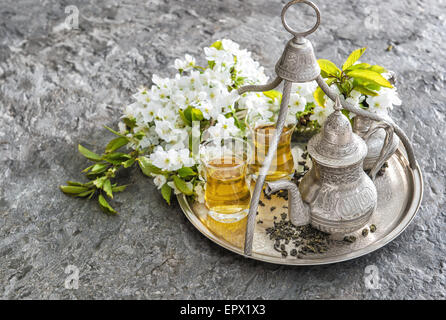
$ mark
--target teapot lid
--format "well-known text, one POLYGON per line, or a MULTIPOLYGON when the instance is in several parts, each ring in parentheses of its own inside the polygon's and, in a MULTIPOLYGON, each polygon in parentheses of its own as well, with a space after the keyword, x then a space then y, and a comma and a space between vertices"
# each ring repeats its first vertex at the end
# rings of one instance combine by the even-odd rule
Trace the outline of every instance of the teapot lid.
POLYGON ((339 97, 337 97, 334 108, 334 112, 330 114, 325 122, 321 131, 308 142, 308 152, 315 160, 323 165, 331 167, 342 167, 351 165, 361 161, 367 156, 367 146, 364 140, 357 135, 352 131, 352 127, 349 120, 341 111, 341 106, 339 97))

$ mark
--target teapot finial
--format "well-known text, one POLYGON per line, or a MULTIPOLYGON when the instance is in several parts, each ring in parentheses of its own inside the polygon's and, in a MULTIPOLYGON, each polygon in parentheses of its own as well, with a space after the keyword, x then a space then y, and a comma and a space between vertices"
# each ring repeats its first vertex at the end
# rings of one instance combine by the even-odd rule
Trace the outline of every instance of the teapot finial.
POLYGON ((339 111, 343 108, 342 107, 339 96, 337 96, 335 102, 334 109, 335 111, 339 111))

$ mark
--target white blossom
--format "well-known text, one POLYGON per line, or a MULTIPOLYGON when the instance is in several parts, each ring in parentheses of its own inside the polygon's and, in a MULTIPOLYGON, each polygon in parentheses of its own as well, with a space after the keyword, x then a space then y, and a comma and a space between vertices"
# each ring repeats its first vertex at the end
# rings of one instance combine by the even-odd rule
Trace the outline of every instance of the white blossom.
POLYGON ((178 59, 175 60, 174 65, 175 69, 176 69, 182 72, 188 71, 192 69, 196 66, 196 62, 195 58, 190 55, 186 54, 184 60, 178 59))
POLYGON ((155 186, 159 189, 161 189, 163 185, 167 182, 167 178, 163 175, 157 175, 155 174, 153 179, 155 186))
POLYGON ((194 191, 196 195, 196 197, 195 199, 200 203, 204 203, 205 201, 205 184, 203 183, 199 183, 194 187, 194 191))
POLYGON ((395 88, 388 88, 382 87, 377 93, 379 94, 376 96, 368 96, 366 101, 369 106, 369 110, 373 112, 382 114, 386 114, 389 109, 393 109, 393 105, 401 105, 401 101, 395 88))

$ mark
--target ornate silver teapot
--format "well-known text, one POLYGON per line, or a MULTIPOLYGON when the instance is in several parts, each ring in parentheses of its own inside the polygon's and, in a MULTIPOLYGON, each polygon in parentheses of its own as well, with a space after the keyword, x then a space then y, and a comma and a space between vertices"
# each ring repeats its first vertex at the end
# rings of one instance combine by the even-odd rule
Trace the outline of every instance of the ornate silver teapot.
MULTIPOLYGON (((367 146, 364 140, 354 133, 347 117, 341 113, 340 99, 336 99, 335 110, 327 119, 321 132, 312 138, 308 144, 308 150, 313 162, 312 168, 306 173, 301 182, 298 189, 296 184, 288 180, 282 180, 268 183, 265 191, 268 195, 283 189, 287 189, 289 193, 289 217, 291 222, 296 225, 312 224, 312 226, 322 231, 333 234, 340 233, 344 234, 352 232, 364 226, 376 208, 377 204, 377 193, 376 188, 372 180, 363 170, 363 162, 367 154, 367 146)), ((380 157, 374 167, 380 167, 382 162, 380 157)))

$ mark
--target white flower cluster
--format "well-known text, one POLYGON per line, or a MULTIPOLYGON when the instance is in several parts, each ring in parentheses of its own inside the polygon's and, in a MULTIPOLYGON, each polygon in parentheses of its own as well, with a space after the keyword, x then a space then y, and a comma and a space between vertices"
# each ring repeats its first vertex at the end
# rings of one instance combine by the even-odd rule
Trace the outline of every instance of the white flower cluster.
MULTIPOLYGON (((247 119, 248 123, 251 127, 257 127, 263 125, 275 123, 277 119, 281 101, 282 95, 276 91, 261 93, 247 93, 242 96, 239 101, 239 105, 242 109, 246 109, 248 113, 247 119)), ((297 119, 296 116, 298 112, 303 112, 308 104, 314 102, 313 94, 318 84, 314 81, 313 82, 305 83, 293 84, 291 90, 288 113, 287 114, 286 125, 290 125, 295 124, 297 119)))
MULTIPOLYGON (((396 87, 391 88, 381 87, 376 96, 371 96, 365 95, 355 90, 351 91, 349 96, 345 100, 356 107, 360 108, 362 103, 366 102, 368 106, 367 110, 385 117, 388 116, 388 110, 392 110, 394 105, 399 106, 402 102, 398 95, 396 87)), ((321 106, 316 103, 315 104, 314 114, 310 117, 311 120, 315 120, 322 125, 326 119, 333 111, 334 102, 325 95, 325 105, 321 106)), ((330 87, 336 94, 341 94, 336 84, 332 84, 330 87)), ((390 79, 390 74, 382 74, 386 79, 390 79)), ((356 115, 351 113, 348 115, 352 118, 356 115)))
MULTIPOLYGON (((187 54, 183 60, 177 59, 174 67, 180 72, 173 78, 164 79, 154 75, 152 79, 153 85, 150 90, 141 88, 133 97, 136 101, 125 108, 123 117, 134 120, 136 125, 132 134, 128 134, 129 138, 133 138, 137 134, 141 135, 140 139, 131 139, 133 148, 147 149, 152 164, 164 171, 172 172, 184 167, 192 167, 198 162, 189 151, 189 138, 192 129, 191 124, 192 120, 207 120, 211 124, 208 130, 212 137, 227 135, 235 136, 241 134, 240 128, 236 126, 234 115, 234 104, 238 96, 235 88, 241 85, 250 84, 265 83, 267 79, 262 68, 259 63, 253 60, 249 51, 240 49, 239 45, 229 40, 217 41, 212 47, 204 49, 206 59, 209 63, 209 67, 205 68, 196 65, 196 59, 187 54), (190 113, 191 109, 193 114, 192 119, 190 113)), ((120 127, 121 132, 125 132, 125 125, 121 122, 120 127)))

